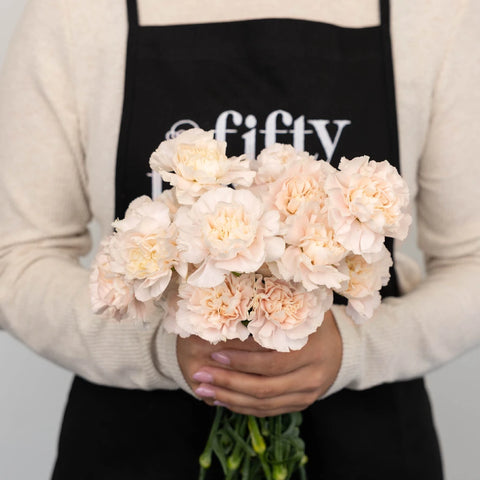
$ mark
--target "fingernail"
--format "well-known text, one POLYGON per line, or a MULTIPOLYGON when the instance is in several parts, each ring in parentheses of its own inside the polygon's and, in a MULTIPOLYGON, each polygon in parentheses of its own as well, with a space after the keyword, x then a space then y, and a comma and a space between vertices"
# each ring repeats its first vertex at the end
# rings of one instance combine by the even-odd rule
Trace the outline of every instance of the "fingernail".
POLYGON ((202 371, 199 371, 192 375, 193 379, 201 383, 213 383, 213 376, 210 374, 206 372, 202 371))
POLYGON ((199 396, 204 397, 213 398, 215 397, 215 393, 214 389, 208 386, 204 386, 202 385, 195 390, 195 393, 199 396))
POLYGON ((216 400, 213 402, 215 406, 226 407, 228 408, 229 406, 226 404, 220 401, 216 400))
POLYGON ((216 361, 222 364, 226 365, 230 365, 230 359, 226 354, 218 352, 215 352, 211 354, 211 358, 216 361))

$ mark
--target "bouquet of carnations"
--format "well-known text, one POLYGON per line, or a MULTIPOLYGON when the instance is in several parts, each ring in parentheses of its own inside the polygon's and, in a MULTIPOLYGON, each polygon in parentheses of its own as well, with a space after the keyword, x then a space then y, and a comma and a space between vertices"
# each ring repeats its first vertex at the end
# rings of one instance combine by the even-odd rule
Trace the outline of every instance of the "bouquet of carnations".
MULTIPOLYGON (((411 218, 407 211, 409 195, 406 183, 390 163, 370 161, 366 156, 341 160, 338 169, 288 145, 275 144, 263 150, 255 161, 240 157, 226 157, 226 142, 215 141, 213 132, 193 129, 161 143, 150 159, 151 168, 173 187, 153 199, 143 196, 131 202, 124 219, 113 222, 114 233, 102 242, 91 276, 91 295, 94 312, 110 319, 146 321, 164 310, 161 325, 166 331, 185 337, 195 335, 214 344, 232 339, 246 340, 250 336, 263 347, 283 352, 301 349, 320 326, 333 301, 334 291, 348 300, 347 311, 354 322, 360 323, 371 317, 380 302, 380 290, 388 281, 392 257, 384 244, 386 236, 401 239, 406 237, 411 218)), ((297 470, 304 476, 305 452, 299 433, 301 414, 296 413, 263 419, 233 413, 217 406, 217 413, 200 463, 202 479, 215 452, 228 479, 287 479, 297 470)))

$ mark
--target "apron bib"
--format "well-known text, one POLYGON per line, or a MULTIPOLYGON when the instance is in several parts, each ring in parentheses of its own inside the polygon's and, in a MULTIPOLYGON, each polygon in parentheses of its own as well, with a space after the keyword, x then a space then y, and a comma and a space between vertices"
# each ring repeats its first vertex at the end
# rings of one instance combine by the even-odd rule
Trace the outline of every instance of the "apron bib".
MULTIPOLYGON (((123 217, 128 204, 136 197, 146 194, 156 195, 162 190, 161 180, 150 172, 148 159, 160 142, 192 127, 215 129, 217 139, 228 141, 227 154, 256 156, 264 147, 276 143, 288 143, 337 165, 342 156, 351 157, 366 154, 379 161, 386 159, 399 169, 399 160, 388 1, 381 0, 381 26, 352 29, 316 22, 285 19, 268 19, 189 25, 139 27, 136 0, 127 0, 130 27, 129 34, 124 106, 118 150, 116 181, 116 217, 123 217)), ((136 480, 197 479, 198 458, 208 434, 214 410, 182 391, 133 391, 94 385, 76 376, 69 397, 61 433, 53 480, 97 479, 136 480)), ((428 398, 422 378, 410 381, 387 384, 364 391, 342 391, 309 407, 304 413, 302 431, 310 461, 307 467, 310 480, 442 480, 442 472, 439 449, 428 398)), ((390 283, 382 290, 382 297, 399 295, 395 272, 392 267, 390 283)), ((218 466, 213 466, 209 478, 214 480, 223 478, 218 466)), ((386 245, 392 251, 393 244, 390 240, 386 245)))

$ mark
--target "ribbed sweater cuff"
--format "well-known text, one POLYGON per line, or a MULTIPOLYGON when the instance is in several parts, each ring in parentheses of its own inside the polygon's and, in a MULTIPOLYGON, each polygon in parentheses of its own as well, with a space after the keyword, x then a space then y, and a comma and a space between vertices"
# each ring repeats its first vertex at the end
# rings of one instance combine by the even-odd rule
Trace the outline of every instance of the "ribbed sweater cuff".
POLYGON ((172 380, 180 388, 191 395, 196 396, 186 381, 178 363, 176 348, 177 342, 177 335, 168 333, 160 327, 159 328, 156 339, 156 346, 155 344, 158 360, 158 367, 162 375, 172 380))
POLYGON ((334 305, 331 309, 341 335, 343 348, 342 359, 341 365, 337 377, 332 385, 322 397, 325 398, 345 388, 348 388, 357 378, 361 370, 361 362, 360 333, 358 328, 345 311, 345 306, 339 305, 334 305))

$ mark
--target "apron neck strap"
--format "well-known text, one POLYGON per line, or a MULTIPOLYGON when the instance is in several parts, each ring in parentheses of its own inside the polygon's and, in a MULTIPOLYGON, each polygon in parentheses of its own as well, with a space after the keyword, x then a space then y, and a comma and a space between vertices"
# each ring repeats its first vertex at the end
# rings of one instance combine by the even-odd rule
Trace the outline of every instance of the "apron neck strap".
POLYGON ((129 26, 131 29, 139 26, 139 24, 137 2, 136 0, 127 0, 127 4, 128 18, 129 26))
POLYGON ((380 13, 381 25, 384 30, 390 31, 390 4, 389 0, 380 0, 380 13))
POLYGON ((388 107, 391 113, 388 120, 391 145, 391 152, 392 158, 388 159, 397 167, 400 173, 400 161, 399 144, 397 118, 396 103, 395 84, 392 49, 390 29, 391 18, 390 11, 390 5, 389 0, 380 0, 381 22, 381 26, 385 66, 385 71, 387 87, 387 95, 388 107))

